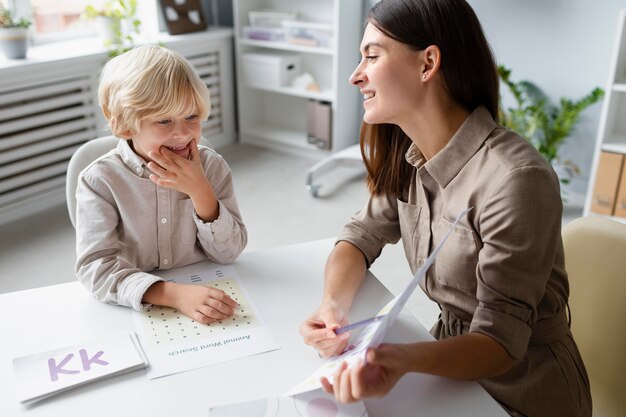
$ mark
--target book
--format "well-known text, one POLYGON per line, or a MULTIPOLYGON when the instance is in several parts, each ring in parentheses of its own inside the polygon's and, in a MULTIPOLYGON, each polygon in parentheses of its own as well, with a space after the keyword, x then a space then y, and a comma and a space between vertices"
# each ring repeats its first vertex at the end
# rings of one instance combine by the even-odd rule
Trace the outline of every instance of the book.
POLYGON ((82 385, 146 367, 148 363, 134 332, 121 332, 105 335, 101 337, 76 344, 25 356, 14 358, 13 363, 14 377, 18 400, 26 406, 48 397, 82 385))
POLYGON ((320 389, 290 396, 273 397, 211 407, 209 411, 209 417, 238 417, 245 416, 268 417, 299 417, 308 416, 312 417, 321 416, 346 417, 369 417, 363 401, 346 404, 337 402, 333 396, 320 389))

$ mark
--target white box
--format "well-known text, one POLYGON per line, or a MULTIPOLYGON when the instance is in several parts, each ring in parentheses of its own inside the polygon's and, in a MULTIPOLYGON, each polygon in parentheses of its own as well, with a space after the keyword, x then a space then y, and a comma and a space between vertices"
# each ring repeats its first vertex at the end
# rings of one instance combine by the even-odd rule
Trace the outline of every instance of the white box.
POLYGON ((281 52, 277 51, 271 52, 260 52, 249 52, 241 54, 242 74, 242 81, 249 86, 263 88, 276 88, 288 85, 301 73, 301 57, 298 53, 281 52))
POLYGON ((281 22, 284 20, 294 20, 297 16, 297 12, 290 12, 274 10, 269 10, 265 10, 251 11, 248 13, 249 17, 250 25, 256 27, 264 27, 266 28, 281 27, 281 22))

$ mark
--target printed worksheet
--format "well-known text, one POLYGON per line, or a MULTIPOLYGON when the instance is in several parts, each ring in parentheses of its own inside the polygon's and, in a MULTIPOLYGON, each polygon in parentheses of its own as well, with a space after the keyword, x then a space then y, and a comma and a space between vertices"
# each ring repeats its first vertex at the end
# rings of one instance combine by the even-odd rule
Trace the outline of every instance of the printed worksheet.
MULTIPOLYGON (((413 278, 401 293, 380 310, 374 317, 360 322, 365 327, 341 354, 331 358, 319 368, 297 385, 285 393, 285 395, 294 395, 321 388, 320 377, 326 377, 332 384, 334 373, 344 361, 350 367, 360 360, 365 360, 365 355, 368 348, 375 348, 382 342, 387 331, 395 321, 411 295, 430 267, 434 262, 436 257, 457 224, 472 208, 467 208, 459 214, 442 239, 423 264, 416 272, 413 278)), ((343 329, 338 329, 337 333, 350 328, 355 328, 353 324, 343 329)))
POLYGON ((240 305, 232 317, 209 324, 202 324, 169 307, 153 306, 141 312, 133 312, 137 333, 150 364, 147 376, 152 379, 217 363, 278 349, 278 344, 242 285, 233 266, 229 265, 210 266, 205 263, 199 263, 180 270, 160 271, 156 273, 167 281, 197 285, 209 286, 223 290, 240 305))

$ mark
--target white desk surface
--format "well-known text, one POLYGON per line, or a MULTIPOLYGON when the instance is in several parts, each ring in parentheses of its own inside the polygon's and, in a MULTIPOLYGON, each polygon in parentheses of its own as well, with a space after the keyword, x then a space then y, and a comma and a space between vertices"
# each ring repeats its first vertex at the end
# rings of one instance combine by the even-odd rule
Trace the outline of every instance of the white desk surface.
MULTIPOLYGON (((280 395, 302 380, 323 363, 311 347, 305 346, 298 332, 299 325, 318 305, 322 291, 325 260, 333 245, 333 239, 318 241, 242 254, 234 264, 240 278, 280 345, 278 350, 152 380, 147 379, 145 369, 83 386, 43 401, 27 409, 17 401, 13 387, 12 358, 70 344, 115 331, 134 331, 131 309, 99 303, 77 282, 51 286, 0 295, 0 415, 4 417, 23 415, 36 416, 158 416, 207 416, 209 406, 280 395)), ((476 383, 462 382, 420 374, 411 374, 404 377, 385 398, 365 401, 370 417, 433 416, 508 416, 501 407, 476 383)), ((357 296, 350 314, 352 321, 369 317, 393 297, 371 273, 357 296)), ((433 339, 420 323, 407 313, 403 313, 386 340, 404 342, 433 339)))

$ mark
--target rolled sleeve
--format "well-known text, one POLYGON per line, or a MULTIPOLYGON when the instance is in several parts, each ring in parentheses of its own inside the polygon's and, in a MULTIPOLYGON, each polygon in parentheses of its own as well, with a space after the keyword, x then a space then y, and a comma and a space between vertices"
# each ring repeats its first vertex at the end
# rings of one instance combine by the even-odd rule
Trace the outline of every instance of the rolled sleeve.
POLYGON ((363 209, 352 217, 348 224, 344 227, 336 242, 342 241, 346 241, 357 247, 365 256, 368 269, 380 254, 384 246, 389 243, 396 243, 400 238, 400 228, 398 218, 397 202, 395 198, 386 196, 371 196, 363 209))
POLYGON ((497 340, 514 359, 521 360, 526 351, 537 316, 538 306, 544 295, 547 282, 550 276, 560 236, 560 221, 562 209, 558 180, 547 168, 526 167, 513 170, 499 182, 480 214, 479 225, 483 243, 479 256, 477 272, 478 278, 476 294, 478 305, 470 325, 470 331, 485 334, 497 340))
POLYGON ((218 218, 210 222, 203 222, 194 211, 193 216, 198 232, 197 236, 201 246, 209 259, 215 262, 224 264, 233 262, 246 246, 247 242, 247 230, 243 222, 235 194, 231 171, 222 157, 207 148, 206 175, 213 187, 218 203, 218 218))

